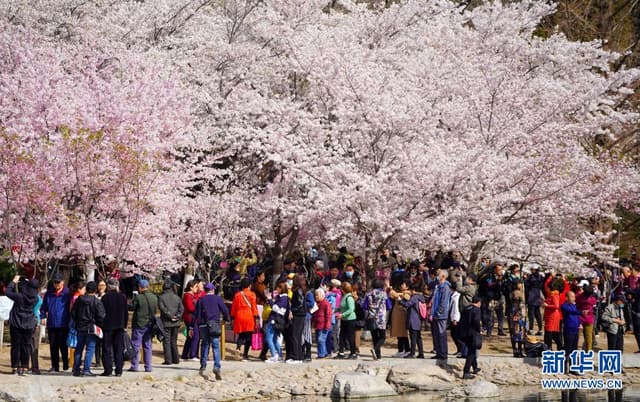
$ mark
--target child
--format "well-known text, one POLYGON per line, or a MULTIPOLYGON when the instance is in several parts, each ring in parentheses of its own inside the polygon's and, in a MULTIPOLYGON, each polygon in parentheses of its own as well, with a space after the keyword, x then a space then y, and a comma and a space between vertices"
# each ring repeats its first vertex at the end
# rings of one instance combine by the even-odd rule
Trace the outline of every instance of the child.
POLYGON ((518 281, 516 283, 516 287, 511 294, 511 302, 512 300, 511 309, 511 338, 512 348, 514 357, 524 357, 523 351, 524 335, 527 330, 527 325, 524 316, 524 298, 522 290, 523 286, 522 282, 518 281))

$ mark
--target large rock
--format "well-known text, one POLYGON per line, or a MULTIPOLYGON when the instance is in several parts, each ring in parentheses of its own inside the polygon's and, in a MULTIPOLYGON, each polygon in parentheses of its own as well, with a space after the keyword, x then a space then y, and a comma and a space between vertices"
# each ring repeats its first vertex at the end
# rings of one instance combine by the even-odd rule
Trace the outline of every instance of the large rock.
MULTIPOLYGON (((639 368, 640 366, 640 354, 625 354, 627 355, 623 355, 623 368, 639 368)), ((595 360, 597 364, 597 359, 595 359, 595 360)))
POLYGON ((373 376, 362 372, 340 372, 335 374, 333 381, 333 386, 331 396, 335 398, 350 398, 348 399, 375 397, 385 397, 398 395, 391 385, 384 381, 384 377, 373 376))
POLYGON ((467 397, 474 401, 477 398, 496 398, 500 396, 500 391, 497 385, 483 380, 478 380, 464 387, 464 391, 467 397))
POLYGON ((446 391, 452 389, 456 384, 456 378, 440 366, 427 364, 424 360, 419 363, 411 364, 405 364, 392 367, 388 376, 387 381, 395 386, 400 392, 415 391, 446 391))

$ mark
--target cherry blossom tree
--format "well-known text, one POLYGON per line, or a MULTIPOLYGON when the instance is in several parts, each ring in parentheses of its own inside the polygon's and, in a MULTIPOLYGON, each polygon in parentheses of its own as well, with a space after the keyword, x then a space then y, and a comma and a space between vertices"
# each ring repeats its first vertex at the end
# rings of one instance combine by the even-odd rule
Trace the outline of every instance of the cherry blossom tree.
MULTIPOLYGON (((536 261, 572 271, 588 256, 611 253, 601 245, 606 234, 589 232, 588 219, 615 219, 614 207, 638 201, 640 178, 627 161, 597 146, 597 136, 615 136, 637 123, 637 116, 625 107, 639 71, 611 68, 621 55, 604 51, 600 43, 573 43, 558 33, 545 38, 535 35, 541 19, 553 12, 553 6, 539 2, 493 3, 468 10, 446 1, 375 2, 373 6, 352 1, 303 0, 292 2, 268 2, 259 0, 111 2, 51 1, 13 2, 0 6, 0 14, 7 20, 33 28, 54 43, 74 46, 89 41, 121 71, 140 71, 129 64, 134 54, 142 65, 158 66, 144 71, 141 87, 153 89, 153 75, 168 76, 188 99, 156 106, 153 91, 139 98, 126 92, 119 97, 142 102, 132 110, 144 110, 175 133, 175 122, 189 118, 191 123, 180 135, 163 138, 159 170, 149 169, 140 187, 126 181, 119 194, 110 187, 118 183, 118 170, 87 169, 82 186, 100 188, 94 179, 106 176, 107 209, 84 222, 99 232, 118 226, 117 239, 130 239, 128 249, 146 248, 144 234, 162 226, 153 249, 192 250, 201 243, 219 246, 259 239, 280 266, 283 256, 299 243, 333 240, 369 254, 393 243, 414 253, 422 249, 458 250, 471 266, 483 254, 516 261, 536 261), (142 215, 144 231, 126 232, 127 222, 136 219, 142 215), (145 214, 136 214, 141 199, 147 200, 145 214)), ((159 129, 137 125, 125 144, 135 158, 159 129), (130 143, 141 134, 141 145, 130 143)), ((86 125, 71 133, 102 134, 100 125, 86 125)), ((137 159, 115 162, 110 155, 105 159, 136 172, 137 159)), ((87 145, 100 161, 100 146, 113 147, 112 141, 87 145)), ((119 93, 123 87, 103 79, 105 93, 119 93)), ((82 236, 84 253, 91 237, 82 236)), ((157 166, 145 160, 142 166, 157 166)))

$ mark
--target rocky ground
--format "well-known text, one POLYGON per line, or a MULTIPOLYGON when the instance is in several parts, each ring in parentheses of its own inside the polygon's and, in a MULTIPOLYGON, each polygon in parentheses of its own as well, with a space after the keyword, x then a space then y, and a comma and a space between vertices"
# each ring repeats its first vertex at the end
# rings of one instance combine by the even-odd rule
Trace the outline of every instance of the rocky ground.
MULTIPOLYGON (((210 361, 205 377, 198 374, 199 362, 186 361, 176 366, 161 366, 161 346, 154 343, 154 368, 152 373, 126 373, 120 378, 113 377, 75 378, 68 373, 21 377, 4 374, 0 378, 0 400, 15 401, 51 401, 60 400, 81 402, 98 401, 187 401, 274 400, 298 398, 306 400, 328 400, 332 394, 354 397, 392 396, 414 392, 419 392, 451 398, 463 398, 494 397, 506 387, 515 386, 540 389, 541 368, 535 360, 516 359, 505 353, 495 352, 505 346, 505 338, 496 338, 481 354, 479 361, 481 371, 475 380, 462 381, 461 376, 464 359, 450 359, 446 367, 439 367, 433 359, 411 360, 390 358, 374 361, 366 354, 356 361, 340 360, 315 360, 311 363, 298 365, 277 364, 271 365, 255 360, 244 362, 229 360, 223 362, 223 380, 215 381, 211 372, 212 366, 210 361)), ((625 385, 640 384, 640 369, 631 367, 640 367, 640 355, 629 353, 625 355, 625 370, 621 378, 625 385)), ((0 369, 8 374, 8 347, 0 355, 0 369)), ((48 348, 45 343, 42 347, 41 368, 48 368, 48 348)), ((390 343, 383 352, 383 356, 391 356, 394 352, 390 343)), ((362 342, 361 351, 369 351, 368 343, 362 342)), ((94 368, 94 372, 99 373, 102 369, 94 368)), ((430 339, 426 339, 425 345, 430 345, 430 339)), ((232 346, 226 345, 229 352, 232 346)))

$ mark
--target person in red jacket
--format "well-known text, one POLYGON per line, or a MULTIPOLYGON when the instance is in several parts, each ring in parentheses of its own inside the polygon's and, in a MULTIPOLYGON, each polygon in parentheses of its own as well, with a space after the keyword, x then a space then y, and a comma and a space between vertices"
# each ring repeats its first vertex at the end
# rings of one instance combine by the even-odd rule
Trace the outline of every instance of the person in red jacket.
POLYGON ((199 298, 199 292, 197 283, 193 279, 187 283, 183 296, 182 301, 184 309, 182 318, 187 328, 187 338, 185 341, 181 358, 184 360, 198 360, 199 344, 199 331, 194 329, 194 315, 196 308, 196 304, 199 298))
POLYGON ((250 279, 245 277, 241 280, 240 285, 241 290, 234 295, 231 307, 231 317, 233 321, 233 327, 234 333, 238 335, 237 342, 236 355, 238 355, 242 345, 244 345, 244 349, 242 357, 242 361, 248 361, 248 354, 251 343, 251 337, 257 326, 257 322, 259 318, 256 299, 256 294, 250 288, 251 283, 250 279))
POLYGON ((544 303, 544 342, 550 350, 552 347, 552 342, 555 341, 558 349, 556 350, 563 350, 563 344, 560 331, 562 316, 560 308, 563 302, 561 300, 561 292, 568 284, 560 278, 556 278, 552 283, 549 279, 545 282, 545 292, 547 296, 544 303))
POLYGON ((315 298, 318 309, 312 314, 312 326, 316 331, 318 359, 326 358, 328 354, 326 344, 328 335, 332 325, 332 318, 333 312, 330 303, 325 298, 325 294, 323 288, 315 289, 315 298))

